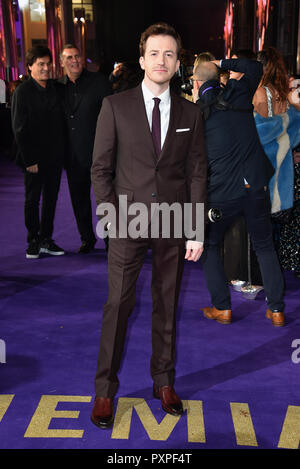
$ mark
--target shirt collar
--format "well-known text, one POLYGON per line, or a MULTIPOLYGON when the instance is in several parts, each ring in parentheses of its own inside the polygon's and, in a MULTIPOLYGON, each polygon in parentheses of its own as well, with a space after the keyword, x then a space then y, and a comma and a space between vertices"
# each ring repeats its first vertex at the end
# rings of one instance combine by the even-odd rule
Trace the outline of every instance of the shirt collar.
MULTIPOLYGON (((145 103, 149 103, 154 99, 152 98, 157 97, 148 89, 143 80, 142 85, 142 90, 145 103)), ((170 88, 168 87, 162 94, 158 96, 162 103, 164 104, 168 104, 170 101, 170 88)))
POLYGON ((75 84, 73 81, 69 79, 68 75, 64 75, 66 76, 66 82, 67 84, 70 83, 74 85, 78 83, 81 83, 86 76, 87 74, 86 75, 86 70, 84 67, 80 75, 75 81, 75 84))
POLYGON ((46 87, 41 86, 31 75, 29 79, 32 80, 32 81, 35 85, 40 91, 46 91, 51 86, 51 82, 50 80, 52 79, 48 79, 46 83, 46 87))

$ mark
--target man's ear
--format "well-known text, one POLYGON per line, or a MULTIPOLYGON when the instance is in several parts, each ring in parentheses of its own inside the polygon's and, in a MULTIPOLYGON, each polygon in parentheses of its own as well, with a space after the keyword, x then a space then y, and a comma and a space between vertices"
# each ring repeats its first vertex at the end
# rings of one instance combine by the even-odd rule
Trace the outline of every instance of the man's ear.
POLYGON ((140 66, 142 69, 143 71, 144 69, 144 58, 142 55, 139 59, 140 66))
POLYGON ((63 59, 61 55, 59 57, 59 61, 62 68, 64 68, 63 59))
POLYGON ((198 81, 194 81, 194 85, 197 91, 198 92, 201 86, 201 83, 197 80, 198 81))

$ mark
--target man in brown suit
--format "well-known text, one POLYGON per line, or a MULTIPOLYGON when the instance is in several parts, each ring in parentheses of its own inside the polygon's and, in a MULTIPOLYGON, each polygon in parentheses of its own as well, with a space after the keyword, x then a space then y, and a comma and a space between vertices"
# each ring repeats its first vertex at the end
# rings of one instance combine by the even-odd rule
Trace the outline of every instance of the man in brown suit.
MULTIPOLYGON (((170 81, 180 65, 178 58, 181 46, 180 38, 172 27, 163 22, 151 26, 142 34, 140 44, 140 65, 145 72, 144 81, 136 88, 105 98, 98 118, 91 175, 98 208, 110 202, 119 214, 118 196, 127 196, 129 203, 141 202, 150 210, 152 203, 192 203, 194 221, 196 204, 204 203, 206 191, 206 162, 201 115, 197 106, 171 92, 169 86, 170 81)), ((115 236, 110 236, 108 259, 108 278, 109 288, 108 299, 104 307, 98 364, 95 382, 96 396, 91 418, 92 422, 99 427, 106 428, 113 423, 113 399, 117 391, 119 382, 117 377, 125 341, 128 318, 134 307, 136 282, 148 249, 152 249, 153 266, 152 281, 153 310, 152 315, 152 343, 151 374, 154 384, 153 391, 154 397, 160 399, 163 410, 173 415, 180 415, 183 411, 182 404, 173 387, 175 374, 175 343, 176 309, 184 262, 184 258, 195 262, 200 258, 203 248, 203 239, 188 239, 186 247, 184 237, 177 238, 171 234, 169 239, 163 238, 161 231, 159 236, 121 237, 117 227, 115 236)), ((150 231, 151 220, 149 216, 148 235, 150 231)))

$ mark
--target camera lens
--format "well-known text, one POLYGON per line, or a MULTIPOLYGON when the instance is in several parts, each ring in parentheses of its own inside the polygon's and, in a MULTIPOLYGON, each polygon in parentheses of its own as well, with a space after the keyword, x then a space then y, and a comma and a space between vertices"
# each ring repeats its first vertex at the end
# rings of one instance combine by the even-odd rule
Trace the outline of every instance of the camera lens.
POLYGON ((216 208, 213 208, 209 210, 208 214, 209 218, 212 222, 216 222, 220 220, 222 218, 222 214, 221 210, 220 210, 216 208))

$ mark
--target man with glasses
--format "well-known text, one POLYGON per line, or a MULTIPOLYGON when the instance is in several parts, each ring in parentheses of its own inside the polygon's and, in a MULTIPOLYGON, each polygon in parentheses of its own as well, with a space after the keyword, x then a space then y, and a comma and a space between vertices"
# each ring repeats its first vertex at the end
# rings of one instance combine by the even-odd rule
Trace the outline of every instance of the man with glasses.
POLYGON ((61 63, 64 68, 65 75, 61 82, 65 85, 63 101, 68 132, 68 149, 66 161, 66 168, 69 187, 73 209, 82 243, 79 249, 78 253, 87 253, 93 250, 96 240, 92 223, 92 213, 90 193, 91 187, 90 172, 96 124, 103 98, 110 93, 110 84, 103 74, 88 71, 84 68, 82 56, 76 46, 67 43, 61 53, 61 63))

